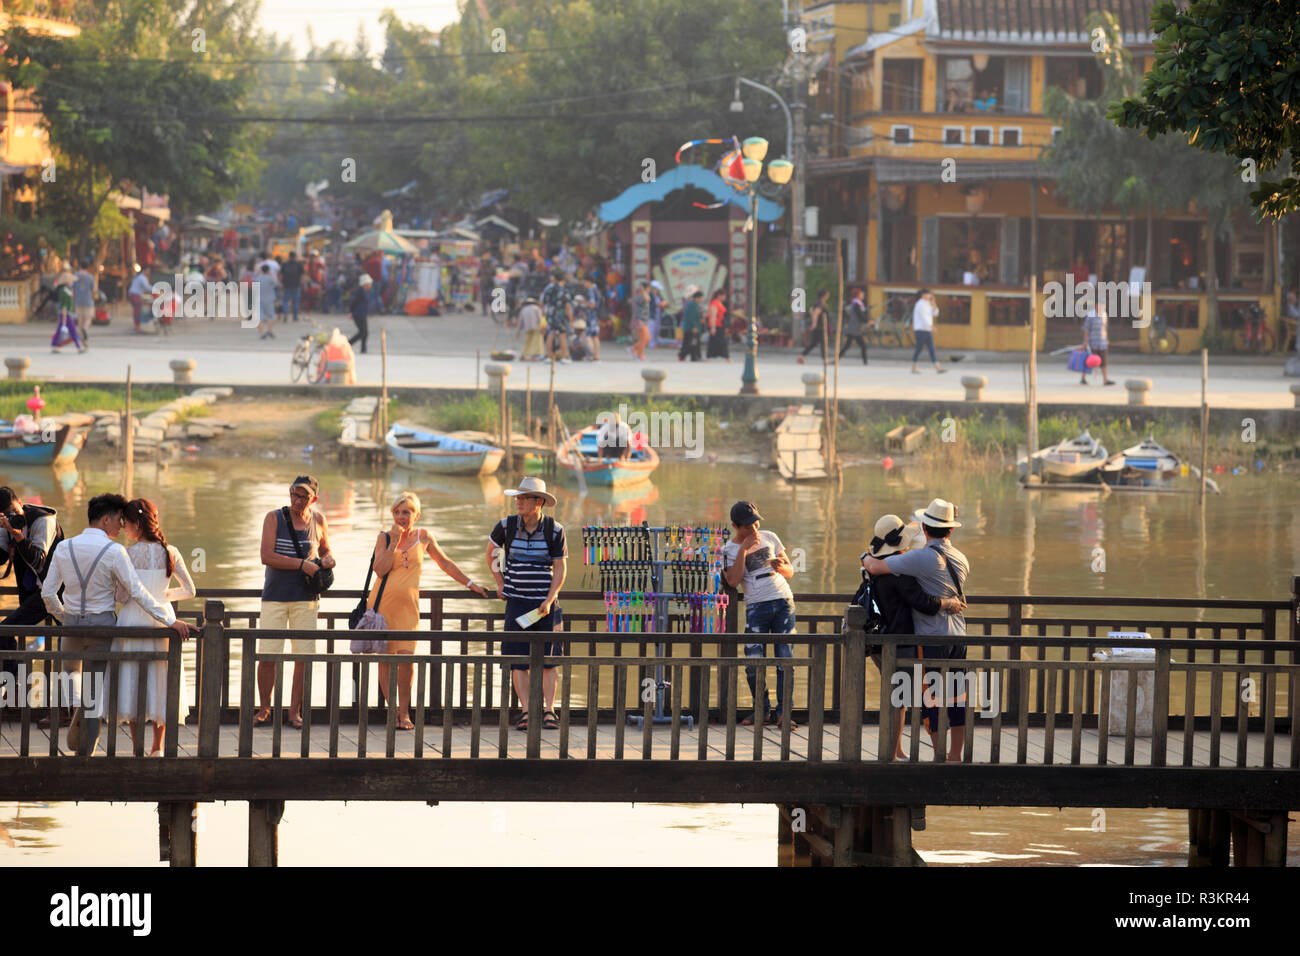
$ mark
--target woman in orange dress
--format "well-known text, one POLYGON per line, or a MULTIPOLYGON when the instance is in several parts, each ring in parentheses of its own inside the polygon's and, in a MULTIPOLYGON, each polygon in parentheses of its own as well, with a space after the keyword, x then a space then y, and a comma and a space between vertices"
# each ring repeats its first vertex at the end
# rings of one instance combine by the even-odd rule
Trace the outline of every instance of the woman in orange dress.
MULTIPOLYGON (((442 551, 431 533, 416 526, 420 513, 420 500, 412 492, 402 492, 391 507, 393 524, 389 531, 378 533, 374 553, 374 579, 366 606, 379 612, 389 630, 413 631, 419 628, 419 592, 423 555, 428 554, 448 576, 481 596, 488 597, 488 592, 470 578, 442 551), (383 593, 379 608, 374 607, 382 583, 383 593)), ((397 678, 398 698, 397 729, 413 730, 409 714, 413 669, 412 664, 399 664, 397 678)), ((415 654, 416 640, 389 640, 388 647, 389 654, 415 654)), ((389 685, 389 665, 381 663, 378 668, 380 694, 385 696, 389 685)))

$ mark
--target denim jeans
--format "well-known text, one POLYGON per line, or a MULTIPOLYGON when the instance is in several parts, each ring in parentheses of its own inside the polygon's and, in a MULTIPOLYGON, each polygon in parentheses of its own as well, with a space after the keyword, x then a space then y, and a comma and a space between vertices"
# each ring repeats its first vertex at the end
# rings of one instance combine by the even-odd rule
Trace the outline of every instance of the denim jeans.
MULTIPOLYGON (((790 634, 795 632, 796 617, 793 602, 785 599, 775 599, 746 605, 746 634, 790 634)), ((777 666, 777 684, 778 714, 786 713, 787 699, 786 666, 777 666)), ((777 659, 793 657, 792 643, 775 642, 774 655, 777 659)), ((763 657, 765 653, 765 643, 745 643, 745 657, 763 657)), ((756 694, 757 667, 746 667, 746 675, 752 695, 756 694)), ((766 719, 770 708, 770 699, 765 688, 761 712, 766 719)))
POLYGON ((932 363, 937 364, 937 361, 932 332, 927 330, 915 330, 915 338, 916 342, 912 359, 913 365, 918 361, 923 349, 927 349, 932 363))
POLYGON ((283 308, 283 314, 287 321, 291 307, 293 320, 298 322, 301 299, 301 287, 284 287, 282 290, 283 308))

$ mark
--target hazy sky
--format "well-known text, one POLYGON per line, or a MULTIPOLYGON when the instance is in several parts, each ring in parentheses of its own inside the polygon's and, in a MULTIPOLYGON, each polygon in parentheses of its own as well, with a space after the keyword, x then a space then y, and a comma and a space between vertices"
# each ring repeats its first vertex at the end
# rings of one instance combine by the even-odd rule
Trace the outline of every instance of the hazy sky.
POLYGON ((335 40, 341 40, 351 44, 356 35, 359 24, 364 24, 372 51, 378 51, 381 38, 378 15, 385 9, 393 9, 401 20, 440 30, 458 17, 457 0, 380 0, 372 5, 360 0, 262 0, 261 23, 266 30, 292 42, 300 53, 308 50, 307 27, 309 23, 317 43, 323 45, 335 40))

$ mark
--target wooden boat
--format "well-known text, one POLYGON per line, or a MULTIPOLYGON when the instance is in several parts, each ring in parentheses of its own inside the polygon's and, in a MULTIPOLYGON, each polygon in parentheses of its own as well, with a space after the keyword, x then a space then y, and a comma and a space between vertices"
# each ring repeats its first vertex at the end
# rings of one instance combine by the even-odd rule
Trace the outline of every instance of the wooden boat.
POLYGON ((441 474, 487 475, 495 473, 504 457, 504 449, 466 437, 461 433, 443 433, 398 423, 391 426, 386 436, 386 442, 395 461, 418 470, 441 474))
POLYGON ((50 420, 66 423, 69 427, 68 435, 55 461, 56 465, 60 467, 71 465, 75 462, 78 456, 83 449, 96 420, 93 416, 84 413, 74 412, 69 412, 50 420))
POLYGON ((773 459, 782 478, 792 481, 821 480, 828 477, 821 451, 823 418, 811 405, 802 405, 787 414, 778 425, 773 437, 773 459))
POLYGON ((1176 455, 1163 447, 1149 435, 1140 443, 1110 457, 1102 468, 1103 475, 1108 482, 1114 479, 1150 482, 1161 482, 1170 480, 1180 473, 1182 463, 1176 455))
POLYGON ((1097 472, 1107 460, 1108 454, 1104 447, 1086 431, 1073 439, 1065 440, 1039 451, 1035 456, 1038 471, 1045 481, 1078 481, 1097 472))
POLYGON ((574 434, 557 448, 557 470, 573 475, 580 466, 589 486, 623 487, 648 480, 659 463, 659 456, 648 443, 632 448, 627 458, 602 458, 598 441, 600 426, 591 426, 574 434))
MULTIPOLYGON (((10 422, 0 422, 0 464, 23 465, 52 465, 59 458, 72 430, 69 424, 51 419, 41 422, 41 427, 32 432, 17 431, 10 422)), ((81 439, 84 444, 84 434, 81 439)))

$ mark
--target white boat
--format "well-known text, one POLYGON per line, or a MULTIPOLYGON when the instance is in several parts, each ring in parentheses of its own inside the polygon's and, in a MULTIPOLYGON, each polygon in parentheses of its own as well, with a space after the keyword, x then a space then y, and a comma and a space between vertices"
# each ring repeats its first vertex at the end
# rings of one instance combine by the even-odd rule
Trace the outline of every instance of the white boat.
POLYGON ((1102 468, 1107 479, 1116 476, 1127 479, 1138 479, 1148 481, 1167 481, 1179 475, 1182 461, 1176 455, 1159 444, 1149 435, 1140 443, 1110 457, 1102 468))
POLYGON ((784 417, 774 433, 773 446, 773 458, 781 477, 790 481, 820 480, 828 477, 821 451, 823 418, 811 405, 805 405, 793 410, 784 417))
POLYGON ((441 474, 490 475, 496 472, 504 456, 504 449, 472 439, 460 433, 443 433, 397 423, 391 426, 386 436, 386 442, 396 462, 419 470, 441 474))
POLYGON ((1079 481, 1092 475, 1107 461, 1108 453, 1104 446, 1086 431, 1073 439, 1065 440, 1040 451, 1035 455, 1038 470, 1045 481, 1079 481))

